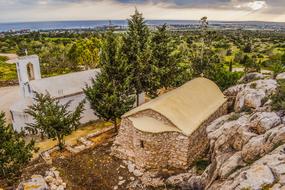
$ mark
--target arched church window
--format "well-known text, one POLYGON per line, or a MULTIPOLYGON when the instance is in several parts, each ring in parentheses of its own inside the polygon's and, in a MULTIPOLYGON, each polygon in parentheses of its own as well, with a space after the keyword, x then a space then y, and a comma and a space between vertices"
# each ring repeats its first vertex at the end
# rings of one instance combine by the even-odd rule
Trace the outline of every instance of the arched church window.
POLYGON ((28 75, 29 80, 34 80, 35 78, 34 72, 34 68, 32 63, 28 63, 27 65, 27 69, 28 75))

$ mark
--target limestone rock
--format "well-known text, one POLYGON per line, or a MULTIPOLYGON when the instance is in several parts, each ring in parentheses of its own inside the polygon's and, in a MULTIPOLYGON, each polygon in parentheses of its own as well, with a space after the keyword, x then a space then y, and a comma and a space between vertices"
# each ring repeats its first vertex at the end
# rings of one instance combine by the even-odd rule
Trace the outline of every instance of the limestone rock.
POLYGON ((238 84, 240 85, 233 86, 227 89, 223 92, 226 96, 230 97, 235 96, 247 86, 244 84, 238 84))
POLYGON ((226 179, 222 181, 217 180, 206 189, 210 190, 227 189, 239 190, 245 188, 243 189, 249 188, 247 189, 259 190, 263 187, 267 185, 272 186, 276 189, 280 188, 280 189, 284 188, 285 176, 284 178, 285 168, 285 145, 281 145, 270 153, 264 156, 247 167, 238 170, 232 174, 226 179))
POLYGON ((251 129, 255 130, 257 133, 258 134, 263 134, 270 129, 277 126, 277 125, 281 124, 281 119, 276 113, 272 112, 258 112, 251 116, 250 121, 250 125, 251 129))
POLYGON ((33 175, 30 180, 20 183, 20 184, 17 189, 18 190, 49 190, 49 188, 46 182, 45 183, 45 179, 40 175, 33 175))
POLYGON ((160 177, 156 177, 156 175, 154 173, 150 172, 145 172, 140 178, 141 181, 145 186, 157 188, 158 187, 165 186, 164 179, 160 177))
POLYGON ((223 179, 227 178, 228 176, 238 168, 242 166, 243 166, 247 165, 243 162, 241 152, 237 152, 224 162, 219 170, 219 176, 223 179))
POLYGON ((257 109, 264 105, 266 98, 275 92, 276 92, 277 86, 277 81, 272 79, 267 79, 263 80, 259 80, 251 82, 247 84, 242 85, 238 85, 230 88, 225 91, 225 95, 229 96, 229 97, 233 96, 237 97, 235 99, 234 108, 236 112, 239 112, 246 108, 257 109))
POLYGON ((200 176, 194 176, 190 178, 186 187, 188 189, 203 190, 205 189, 205 184, 204 179, 200 176))
POLYGON ((280 80, 285 79, 285 72, 278 74, 276 78, 278 80, 280 80))
POLYGON ((249 73, 247 74, 238 81, 242 83, 246 83, 256 80, 263 79, 266 77, 262 74, 257 72, 252 72, 254 73, 249 73))
POLYGON ((143 175, 143 171, 142 173, 141 171, 136 169, 136 170, 133 171, 133 174, 137 177, 139 177, 143 175))
POLYGON ((231 184, 231 187, 236 187, 236 184, 238 184, 239 189, 245 188, 249 188, 254 190, 258 190, 262 188, 263 186, 272 184, 273 182, 274 184, 275 179, 274 175, 269 167, 265 165, 254 165, 248 170, 244 172, 242 172, 238 175, 233 184, 231 184))
POLYGON ((166 181, 166 184, 173 186, 176 186, 182 184, 187 181, 189 180, 192 175, 192 173, 188 172, 190 173, 184 173, 169 177, 166 181))
POLYGON ((262 104, 261 102, 262 100, 266 95, 264 91, 263 90, 245 89, 237 95, 237 100, 235 104, 235 111, 240 111, 244 108, 257 108, 261 106, 262 104))
POLYGON ((118 186, 124 185, 123 184, 127 181, 125 180, 121 180, 123 181, 119 181, 118 186))
POLYGON ((127 166, 130 173, 133 173, 135 169, 135 165, 133 163, 129 162, 128 161, 128 166, 127 166))
POLYGON ((263 147, 265 143, 265 139, 264 136, 256 136, 258 137, 253 137, 243 148, 242 152, 242 156, 245 161, 249 163, 256 160, 257 159, 263 154, 263 147))
POLYGON ((281 144, 285 143, 285 127, 283 124, 267 131, 264 135, 260 135, 252 138, 243 148, 242 153, 243 160, 249 163, 258 159, 271 151, 277 146, 281 144))
POLYGON ((46 182, 49 186, 51 190, 64 190, 66 187, 66 182, 65 184, 60 176, 60 173, 55 169, 57 168, 51 168, 51 169, 45 172, 45 178, 44 178, 46 182))
MULTIPOLYGON (((277 176, 273 171, 277 171, 281 174, 285 173, 285 168, 278 166, 280 163, 277 159, 276 164, 273 160, 273 156, 269 157, 270 161, 266 159, 266 156, 277 147, 285 143, 285 126, 282 122, 280 117, 274 112, 257 112, 252 114, 244 113, 233 113, 219 118, 211 123, 206 129, 208 137, 210 141, 210 145, 211 163, 207 172, 207 182, 206 180, 207 187, 211 187, 211 189, 241 189, 239 188, 233 188, 232 184, 237 181, 236 176, 242 171, 247 171, 246 174, 252 177, 253 171, 257 168, 261 168, 261 172, 266 176, 265 178, 270 179, 270 173, 267 173, 269 166, 270 172, 272 170, 274 176, 277 176), (249 164, 253 164, 256 168, 252 168, 250 167, 246 168, 244 167, 249 164), (228 183, 227 185, 223 183, 224 179, 228 183), (266 163, 266 167, 263 167, 264 163, 266 163), (254 163, 260 163, 255 166, 254 163), (258 162, 262 159, 262 163, 258 162)), ((252 184, 251 188, 255 189, 258 185, 249 181, 243 183, 246 184, 252 184)), ((242 176, 237 183, 237 186, 242 180, 242 176)), ((266 184, 269 181, 262 181, 266 184)), ((263 176, 260 176, 261 180, 263 176)), ((246 185, 241 186, 245 187, 246 185)))
POLYGON ((52 183, 54 180, 55 179, 51 176, 49 175, 45 177, 45 181, 48 183, 52 183))

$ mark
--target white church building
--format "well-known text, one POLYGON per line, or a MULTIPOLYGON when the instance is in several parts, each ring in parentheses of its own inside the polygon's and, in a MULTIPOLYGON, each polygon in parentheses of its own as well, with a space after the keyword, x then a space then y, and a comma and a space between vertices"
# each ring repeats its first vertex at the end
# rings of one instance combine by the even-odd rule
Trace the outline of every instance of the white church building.
MULTIPOLYGON (((25 112, 29 105, 33 105, 34 92, 43 93, 43 94, 48 93, 54 98, 58 99, 60 103, 64 104, 71 100, 71 103, 69 109, 74 110, 75 108, 85 97, 83 90, 86 84, 91 86, 91 78, 96 78, 100 71, 99 69, 88 70, 79 72, 72 73, 46 78, 41 78, 41 73, 40 68, 39 57, 35 55, 19 57, 16 62, 17 71, 19 83, 21 97, 19 101, 14 104, 10 107, 10 111, 14 130, 19 132, 24 130, 28 123, 32 123, 33 121, 31 117, 27 114, 25 112)), ((94 111, 92 110, 88 101, 86 101, 85 106, 85 110, 82 114, 81 123, 88 123, 86 122, 97 120, 98 118, 94 113, 94 111)), ((139 98, 139 104, 144 103, 144 94, 141 94, 139 98)))

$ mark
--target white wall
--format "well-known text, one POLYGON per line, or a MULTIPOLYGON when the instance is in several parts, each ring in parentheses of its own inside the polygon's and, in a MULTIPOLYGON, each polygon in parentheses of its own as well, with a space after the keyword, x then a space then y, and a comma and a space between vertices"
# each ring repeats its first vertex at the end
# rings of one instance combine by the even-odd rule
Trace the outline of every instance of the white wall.
MULTIPOLYGON (((28 115, 24 113, 24 110, 27 108, 23 108, 22 112, 16 111, 11 110, 11 111, 13 114, 13 119, 12 121, 14 130, 20 132, 25 129, 27 123, 32 123, 33 121, 33 119, 28 115)), ((71 103, 69 109, 70 111, 74 111, 74 110, 79 103, 85 98, 85 94, 83 93, 80 94, 68 97, 62 98, 60 99, 60 103, 64 104, 71 100, 71 103)), ((82 114, 82 117, 80 121, 81 124, 88 123, 86 122, 97 120, 98 118, 94 113, 94 111, 90 108, 90 104, 87 99, 85 105, 85 110, 82 114)), ((140 104, 144 103, 144 94, 141 94, 139 98, 139 102, 140 104)))
POLYGON ((26 114, 23 112, 11 111, 12 117, 12 121, 13 127, 15 131, 20 132, 26 127, 26 123, 32 123, 33 121, 31 117, 27 114, 26 114))
MULTIPOLYGON (((13 115, 13 119, 12 121, 14 130, 20 132, 25 129, 26 125, 26 123, 32 123, 33 121, 33 119, 28 115, 24 113, 24 108, 22 112, 16 111, 11 110, 11 111, 13 115)), ((86 101, 85 106, 85 111, 81 114, 82 118, 79 122, 83 124, 87 122, 97 120, 98 118, 99 117, 95 116, 93 111, 90 107, 90 105, 88 101, 86 101)), ((74 111, 75 108, 85 97, 84 93, 60 99, 60 103, 64 104, 71 100, 73 100, 72 101, 69 108, 70 111, 74 111)))
MULTIPOLYGON (((85 106, 85 110, 82 114, 82 119, 79 121, 82 123, 86 123, 90 121, 97 120, 98 118, 98 117, 94 115, 94 111, 90 108, 90 103, 86 100, 85 106)), ((78 95, 77 95, 60 99, 60 103, 64 104, 71 100, 72 100, 69 110, 73 111, 80 102, 85 98, 85 94, 83 93, 78 95)))

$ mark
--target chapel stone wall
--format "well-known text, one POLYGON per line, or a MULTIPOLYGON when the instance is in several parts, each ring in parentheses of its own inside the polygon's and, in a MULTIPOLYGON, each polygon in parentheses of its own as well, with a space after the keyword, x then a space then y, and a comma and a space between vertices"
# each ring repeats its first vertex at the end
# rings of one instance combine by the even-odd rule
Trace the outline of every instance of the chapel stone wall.
MULTIPOLYGON (((114 143, 113 152, 118 158, 130 160, 136 164, 140 168, 149 170, 182 169, 186 169, 204 154, 208 147, 208 140, 206 130, 206 126, 216 118, 227 113, 227 104, 225 103, 212 115, 195 131, 190 136, 186 136, 179 132, 170 132, 152 133, 140 131, 133 126, 131 121, 127 118, 123 118, 119 132, 119 133, 114 143)), ((133 117, 150 116, 169 125, 173 125, 170 121, 160 114, 151 110, 146 110, 131 116, 133 117)))

